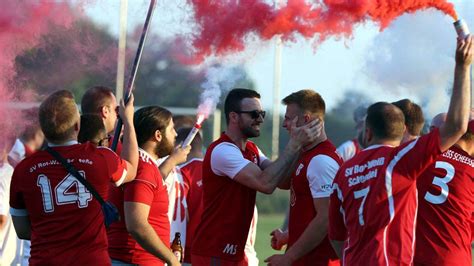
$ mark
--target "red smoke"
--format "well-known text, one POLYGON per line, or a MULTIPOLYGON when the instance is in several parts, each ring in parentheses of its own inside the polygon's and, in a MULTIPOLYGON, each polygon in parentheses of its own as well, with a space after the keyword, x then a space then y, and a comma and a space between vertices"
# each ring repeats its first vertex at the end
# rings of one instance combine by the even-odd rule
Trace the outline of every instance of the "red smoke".
POLYGON ((192 43, 195 49, 194 57, 196 62, 201 61, 208 55, 220 55, 243 50, 245 46, 245 39, 254 35, 263 40, 268 40, 279 34, 285 40, 293 40, 300 35, 306 38, 315 38, 316 44, 320 43, 332 36, 343 37, 350 37, 356 24, 371 20, 379 24, 381 31, 385 28, 396 18, 405 13, 410 13, 429 8, 435 8, 456 19, 456 15, 452 4, 444 0, 326 0, 318 1, 288 0, 287 5, 277 9, 262 0, 224 0, 220 1, 200 0, 191 0, 195 12, 194 16, 199 30, 193 37, 192 43))
POLYGON ((58 25, 67 26, 71 24, 73 17, 69 11, 67 4, 50 1, 31 1, 3 0, 0 12, 0 112, 2 119, 0 119, 0 140, 4 140, 7 137, 14 135, 16 129, 21 128, 22 124, 28 122, 21 119, 19 110, 13 110, 5 104, 15 99, 28 100, 29 94, 20 88, 15 88, 12 80, 15 74, 15 59, 18 54, 35 45, 38 41, 40 36, 46 32, 51 25, 58 25))

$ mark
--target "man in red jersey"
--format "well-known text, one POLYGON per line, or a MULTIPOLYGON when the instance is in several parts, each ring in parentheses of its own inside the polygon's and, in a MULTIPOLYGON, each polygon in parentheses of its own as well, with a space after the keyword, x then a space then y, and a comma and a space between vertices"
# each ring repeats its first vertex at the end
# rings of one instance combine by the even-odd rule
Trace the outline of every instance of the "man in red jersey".
MULTIPOLYGON (((303 152, 297 163, 297 168, 291 174, 291 178, 287 184, 282 184, 281 188, 290 189, 290 205, 288 235, 288 247, 284 255, 274 255, 264 260, 271 265, 338 265, 338 259, 327 237, 329 197, 332 191, 332 182, 342 162, 341 158, 336 152, 336 148, 327 138, 323 130, 322 137, 308 144, 302 148, 303 152)), ((298 120, 297 126, 301 126, 313 120, 318 119, 324 122, 325 108, 325 103, 322 97, 316 92, 312 90, 300 90, 284 98, 282 102, 287 105, 283 127, 290 131, 290 123, 296 116, 298 120)))
MULTIPOLYGON (((110 88, 102 86, 95 86, 88 89, 83 96, 81 100, 81 108, 82 114, 94 114, 99 115, 102 119, 107 133, 109 137, 109 147, 111 147, 113 140, 114 132, 117 120, 117 101, 115 96, 113 92, 110 88)), ((117 145, 116 151, 117 155, 121 153, 122 145, 120 140, 117 145)))
POLYGON ((354 156, 364 148, 362 144, 363 129, 364 127, 365 119, 367 108, 366 106, 359 106, 354 110, 353 115, 353 119, 356 125, 355 124, 356 133, 356 137, 352 139, 346 141, 341 144, 337 149, 338 153, 344 161, 348 161, 350 159, 354 156))
POLYGON ((125 217, 124 221, 113 224, 108 232, 109 244, 109 251, 113 265, 164 265, 164 261, 169 265, 179 265, 178 261, 170 249, 170 226, 168 218, 168 207, 169 201, 167 191, 157 163, 159 158, 169 155, 173 149, 176 135, 171 114, 168 110, 157 106, 140 108, 135 114, 134 120, 140 155, 136 179, 121 189, 116 188, 111 191, 111 200, 118 206, 120 211, 125 217))
POLYGON ((227 129, 218 140, 212 143, 206 153, 203 164, 203 201, 204 211, 193 242, 192 259, 193 265, 208 265, 216 263, 220 265, 247 265, 244 256, 244 250, 255 206, 256 191, 271 194, 277 186, 292 168, 301 152, 301 147, 305 146, 319 136, 321 121, 313 121, 301 127, 296 127, 296 118, 291 124, 291 133, 289 143, 278 159, 272 163, 263 155, 255 144, 247 139, 260 136, 260 127, 266 113, 262 110, 259 93, 252 90, 244 89, 234 89, 227 95, 224 106, 227 124, 227 129))
MULTIPOLYGON (((471 246, 471 237, 472 233, 470 229, 472 214, 474 210, 474 135, 469 126, 468 131, 462 136, 460 140, 441 155, 436 160, 420 177, 417 181, 418 197, 419 203, 416 228, 416 241, 414 265, 445 265, 468 266, 472 265, 471 246)), ((431 126, 438 128, 443 124, 442 118, 447 116, 439 113, 435 118, 431 126)), ((474 125, 474 120, 470 120, 470 125, 474 125)))
MULTIPOLYGON (((44 135, 41 130, 40 125, 38 119, 38 108, 36 107, 23 111, 23 118, 28 121, 21 133, 19 137, 15 142, 14 145, 8 155, 8 159, 10 164, 14 167, 22 160, 27 157, 40 150, 44 142, 44 135)), ((29 251, 29 244, 28 249, 29 251)))
POLYGON ((415 103, 408 99, 404 99, 391 103, 398 107, 403 112, 405 120, 405 129, 403 137, 401 143, 405 143, 415 139, 421 136, 423 128, 425 122, 422 109, 419 105, 415 103))
MULTIPOLYGON (((191 259, 192 243, 197 226, 198 226, 203 209, 202 202, 202 169, 203 147, 201 134, 199 132, 191 143, 191 150, 185 163, 179 166, 180 171, 186 185, 186 200, 188 219, 186 231, 186 239, 184 251, 184 264, 191 264, 191 259)), ((185 139, 191 130, 191 128, 180 128, 177 132, 177 137, 176 142, 179 143, 185 139)))
POLYGON ((331 195, 329 237, 344 265, 410 265, 413 261, 417 204, 416 179, 441 153, 454 145, 466 131, 469 118, 470 92, 469 69, 473 54, 472 37, 462 40, 458 40, 454 84, 446 124, 428 134, 399 146, 405 129, 403 112, 392 104, 381 102, 373 104, 368 108, 366 121, 365 138, 368 147, 343 165, 334 179, 334 193, 331 195))
MULTIPOLYGON (((31 250, 30 265, 111 265, 107 250, 107 237, 101 205, 83 185, 46 151, 39 151, 19 163, 14 172, 11 185, 10 202, 12 218, 18 237, 24 239, 31 239, 31 250)), ((101 148, 91 144, 78 144, 77 137, 80 127, 80 116, 71 91, 64 90, 53 93, 40 105, 39 114, 40 124, 49 146, 70 162, 87 180, 103 198, 107 199, 110 181, 117 185, 134 179, 138 162, 138 149, 133 124, 133 97, 126 106, 121 102, 120 114, 124 121, 124 139, 122 155, 123 160, 107 148, 101 148)))

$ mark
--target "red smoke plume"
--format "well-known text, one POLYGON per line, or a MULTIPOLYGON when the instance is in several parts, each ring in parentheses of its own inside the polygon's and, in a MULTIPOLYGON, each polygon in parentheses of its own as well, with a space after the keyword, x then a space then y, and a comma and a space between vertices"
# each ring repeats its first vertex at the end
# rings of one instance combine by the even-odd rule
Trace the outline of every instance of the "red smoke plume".
POLYGON ((194 16, 200 31, 193 36, 192 43, 195 49, 194 57, 197 62, 202 61, 207 55, 220 55, 243 50, 245 46, 245 38, 254 35, 263 40, 268 40, 279 34, 285 40, 294 40, 298 35, 308 38, 314 38, 317 45, 332 36, 343 37, 350 37, 355 25, 371 20, 379 24, 381 31, 385 28, 396 18, 405 13, 410 13, 429 8, 435 8, 456 19, 456 14, 452 4, 444 0, 320 0, 316 1, 294 0, 288 0, 287 5, 277 9, 262 0, 224 0, 220 1, 200 0, 191 0, 195 12, 194 16))
POLYGON ((15 59, 18 54, 36 44, 40 36, 45 33, 50 25, 60 25, 67 26, 71 24, 73 17, 67 4, 50 1, 28 1, 4 0, 0 12, 0 113, 2 119, 0 119, 0 141, 4 140, 8 137, 15 135, 16 129, 21 128, 21 124, 28 122, 20 117, 22 113, 17 110, 12 110, 6 103, 19 98, 23 100, 29 96, 20 88, 15 88, 12 81, 15 74, 15 59))

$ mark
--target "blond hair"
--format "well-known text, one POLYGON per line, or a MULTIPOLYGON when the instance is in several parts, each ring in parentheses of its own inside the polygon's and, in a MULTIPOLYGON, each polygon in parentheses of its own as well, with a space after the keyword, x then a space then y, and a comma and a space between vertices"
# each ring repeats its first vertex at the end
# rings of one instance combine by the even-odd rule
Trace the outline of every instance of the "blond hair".
POLYGON ((49 141, 56 142, 61 142, 69 140, 73 135, 75 131, 75 126, 77 122, 78 124, 80 119, 78 109, 73 94, 67 90, 61 90, 56 92, 55 92, 46 98, 41 104, 39 108, 39 119, 41 128, 45 136, 49 141))

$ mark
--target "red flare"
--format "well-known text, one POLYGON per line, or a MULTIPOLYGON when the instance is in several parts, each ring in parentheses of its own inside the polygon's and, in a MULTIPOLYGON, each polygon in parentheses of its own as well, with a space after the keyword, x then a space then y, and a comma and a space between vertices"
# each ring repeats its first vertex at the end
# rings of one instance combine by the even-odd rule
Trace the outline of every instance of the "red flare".
POLYGON ((195 12, 194 16, 199 30, 193 37, 192 43, 195 49, 194 62, 198 62, 210 55, 221 55, 245 50, 245 40, 254 36, 264 41, 270 39, 277 35, 281 35, 284 40, 294 41, 297 36, 302 36, 306 38, 315 38, 316 45, 333 36, 340 37, 350 37, 356 24, 362 23, 371 20, 379 24, 381 30, 385 29, 396 18, 405 13, 410 13, 429 8, 434 8, 456 19, 456 15, 453 5, 444 0, 323 0, 308 2, 304 0, 288 0, 287 5, 279 9, 276 9, 262 0, 243 0, 239 1, 233 0, 214 1, 204 0, 191 0, 195 12))

